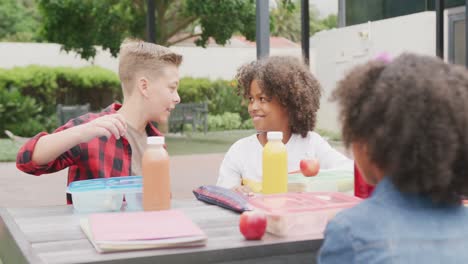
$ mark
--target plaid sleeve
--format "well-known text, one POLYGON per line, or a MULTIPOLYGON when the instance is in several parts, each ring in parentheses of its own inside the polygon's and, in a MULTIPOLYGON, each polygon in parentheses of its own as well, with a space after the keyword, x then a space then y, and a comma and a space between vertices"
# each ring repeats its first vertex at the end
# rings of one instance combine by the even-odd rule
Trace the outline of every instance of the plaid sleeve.
MULTIPOLYGON (((52 173, 61 170, 74 164, 76 159, 80 156, 80 146, 78 145, 63 153, 56 159, 44 165, 37 165, 32 159, 32 154, 34 150, 36 145, 40 138, 49 134, 45 132, 41 132, 25 143, 20 149, 17 155, 17 159, 16 164, 18 169, 26 173, 35 175, 39 175, 47 173, 52 173)), ((55 130, 54 133, 59 132, 66 129, 83 123, 83 119, 77 118, 78 119, 71 120, 63 126, 55 130)))

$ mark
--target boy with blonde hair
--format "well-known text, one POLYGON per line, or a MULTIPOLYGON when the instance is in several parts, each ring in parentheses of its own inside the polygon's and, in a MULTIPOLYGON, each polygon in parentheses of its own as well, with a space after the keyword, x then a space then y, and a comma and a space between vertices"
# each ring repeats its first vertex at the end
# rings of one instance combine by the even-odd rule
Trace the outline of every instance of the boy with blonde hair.
MULTIPOLYGON (((26 143, 20 150, 17 156, 17 167, 24 172, 35 175, 56 172, 69 166, 68 181, 67 185, 74 181, 132 175, 141 175, 141 159, 147 136, 157 136, 162 135, 150 122, 165 123, 171 112, 180 101, 177 89, 179 84, 179 73, 178 68, 182 61, 182 56, 173 52, 168 48, 139 40, 127 39, 120 46, 119 63, 119 75, 123 91, 123 104, 114 103, 99 113, 89 113, 69 121, 51 134, 41 132, 26 143)), ((71 196, 67 194, 67 203, 72 203, 71 196)))

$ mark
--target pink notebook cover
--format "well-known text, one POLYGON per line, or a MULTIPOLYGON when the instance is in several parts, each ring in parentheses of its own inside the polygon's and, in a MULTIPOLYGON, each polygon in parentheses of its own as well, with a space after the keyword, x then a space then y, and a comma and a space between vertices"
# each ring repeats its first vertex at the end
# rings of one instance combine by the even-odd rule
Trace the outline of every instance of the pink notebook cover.
POLYGON ((93 214, 89 216, 89 222, 94 241, 121 241, 144 240, 151 240, 172 238, 194 236, 204 236, 204 232, 181 211, 177 210, 168 210, 164 211, 138 212, 108 213, 93 214))

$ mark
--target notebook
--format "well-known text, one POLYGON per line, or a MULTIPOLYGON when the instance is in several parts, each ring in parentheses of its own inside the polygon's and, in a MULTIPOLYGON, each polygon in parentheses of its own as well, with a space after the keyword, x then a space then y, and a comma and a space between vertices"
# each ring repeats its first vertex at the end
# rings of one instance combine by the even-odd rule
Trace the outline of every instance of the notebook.
POLYGON ((165 211, 141 212, 106 213, 93 214, 86 218, 81 219, 80 224, 83 231, 99 253, 127 250, 152 249, 157 248, 202 246, 206 244, 206 236, 202 230, 185 215, 182 211, 176 210, 169 210, 165 211))

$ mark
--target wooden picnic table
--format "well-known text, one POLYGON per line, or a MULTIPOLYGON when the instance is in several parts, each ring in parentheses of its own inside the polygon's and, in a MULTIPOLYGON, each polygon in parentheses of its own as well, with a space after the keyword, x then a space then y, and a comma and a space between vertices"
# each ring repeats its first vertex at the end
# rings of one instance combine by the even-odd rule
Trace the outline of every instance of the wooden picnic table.
POLYGON ((29 208, 0 208, 0 258, 4 264, 35 263, 233 263, 315 263, 316 255, 322 242, 322 235, 314 235, 282 238, 267 233, 261 241, 246 241, 238 230, 239 214, 192 199, 193 200, 173 200, 172 207, 183 211, 204 230, 208 238, 206 246, 189 248, 159 249, 98 254, 81 230, 79 224, 80 219, 86 215, 74 213, 72 206, 53 206, 29 208))

